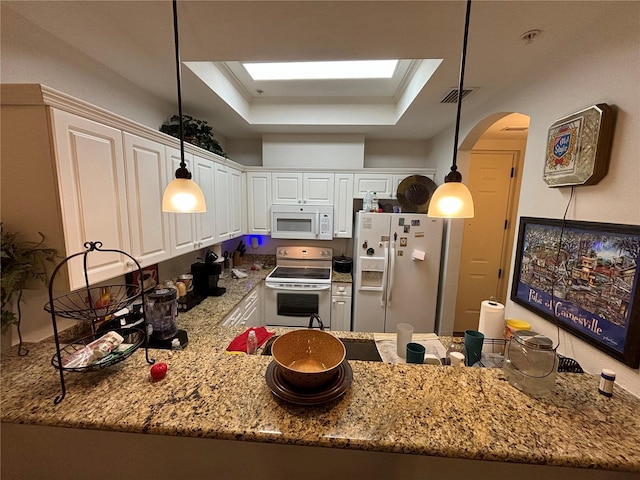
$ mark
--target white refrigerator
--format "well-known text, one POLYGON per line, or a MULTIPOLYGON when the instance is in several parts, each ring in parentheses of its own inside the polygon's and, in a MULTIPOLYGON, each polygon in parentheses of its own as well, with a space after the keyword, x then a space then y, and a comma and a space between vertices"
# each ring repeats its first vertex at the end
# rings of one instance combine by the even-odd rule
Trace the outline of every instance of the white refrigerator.
POLYGON ((435 324, 440 271, 443 230, 443 220, 416 213, 373 213, 357 212, 354 239, 354 255, 353 330, 367 332, 395 332, 398 323, 413 324, 414 332, 425 333, 435 332, 435 324))

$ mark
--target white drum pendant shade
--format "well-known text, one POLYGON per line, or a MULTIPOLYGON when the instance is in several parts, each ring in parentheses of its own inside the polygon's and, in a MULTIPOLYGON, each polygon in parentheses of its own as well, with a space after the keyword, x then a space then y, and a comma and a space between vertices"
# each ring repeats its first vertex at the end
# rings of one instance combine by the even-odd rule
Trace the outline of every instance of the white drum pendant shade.
POLYGON ((455 218, 474 218, 474 207, 472 197, 468 188, 462 182, 446 182, 438 187, 429 201, 428 216, 432 217, 455 218))
POLYGON ((178 178, 170 182, 166 188, 163 197, 162 209, 164 212, 185 213, 202 213, 206 212, 206 204, 203 192, 194 180, 178 178))

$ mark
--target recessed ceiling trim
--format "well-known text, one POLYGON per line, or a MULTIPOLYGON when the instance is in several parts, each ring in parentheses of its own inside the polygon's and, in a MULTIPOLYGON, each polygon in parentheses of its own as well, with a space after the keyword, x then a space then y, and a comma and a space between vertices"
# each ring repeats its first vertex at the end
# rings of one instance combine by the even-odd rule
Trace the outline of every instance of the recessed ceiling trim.
POLYGON ((239 69, 240 62, 185 62, 186 66, 191 70, 221 99, 227 103, 243 120, 252 125, 311 126, 365 126, 369 125, 384 126, 395 125, 404 114, 442 62, 442 59, 432 59, 412 60, 406 59, 400 61, 392 84, 384 86, 376 84, 381 79, 326 81, 304 81, 304 85, 293 82, 274 82, 282 84, 277 88, 283 89, 283 85, 287 86, 282 96, 269 92, 269 82, 247 82, 248 74, 239 69), (251 89, 262 89, 262 84, 267 91, 260 95, 251 89), (309 95, 303 95, 308 87, 313 87, 309 95))

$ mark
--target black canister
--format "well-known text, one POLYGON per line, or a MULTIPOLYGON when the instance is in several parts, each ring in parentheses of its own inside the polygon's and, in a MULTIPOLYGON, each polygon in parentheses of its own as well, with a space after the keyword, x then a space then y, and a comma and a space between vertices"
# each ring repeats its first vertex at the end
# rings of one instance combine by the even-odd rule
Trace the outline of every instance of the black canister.
POLYGON ((334 257, 333 262, 333 268, 335 272, 342 273, 352 273, 352 259, 343 255, 338 257, 334 257))

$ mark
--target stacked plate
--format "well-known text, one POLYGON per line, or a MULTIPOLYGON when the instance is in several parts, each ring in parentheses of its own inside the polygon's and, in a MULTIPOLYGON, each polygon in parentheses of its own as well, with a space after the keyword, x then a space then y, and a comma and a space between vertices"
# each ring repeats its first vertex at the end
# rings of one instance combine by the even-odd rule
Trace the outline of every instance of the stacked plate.
POLYGON ((336 377, 328 383, 317 389, 308 390, 296 388, 292 386, 283 378, 280 366, 273 360, 269 365, 265 375, 267 384, 271 390, 274 396, 290 403, 301 405, 317 405, 329 402, 338 399, 347 391, 351 384, 353 379, 353 373, 350 364, 345 360, 340 364, 336 377))

